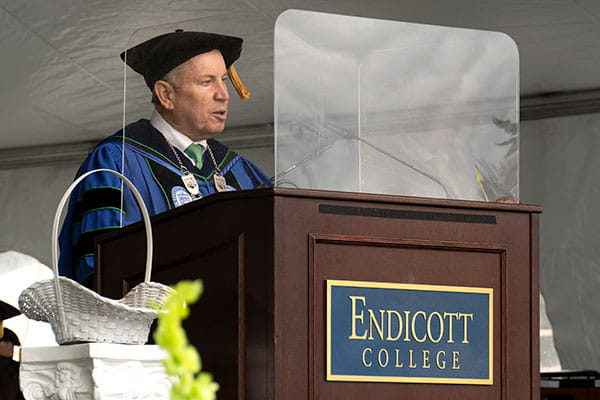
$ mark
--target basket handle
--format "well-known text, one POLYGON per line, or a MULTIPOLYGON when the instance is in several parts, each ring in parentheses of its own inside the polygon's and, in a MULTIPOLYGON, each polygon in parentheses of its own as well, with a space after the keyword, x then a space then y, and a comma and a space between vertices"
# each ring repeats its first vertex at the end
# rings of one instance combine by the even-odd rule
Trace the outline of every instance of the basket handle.
POLYGON ((52 234, 53 243, 52 254, 52 264, 55 277, 55 285, 58 304, 62 304, 62 297, 58 281, 59 272, 58 269, 58 236, 59 224, 62 217, 64 207, 69 198, 72 191, 83 179, 92 174, 98 172, 106 172, 111 173, 117 176, 124 182, 125 182, 132 191, 140 207, 145 226, 147 247, 146 258, 146 266, 144 282, 149 282, 151 275, 153 252, 152 230, 150 222, 150 218, 144 202, 140 194, 131 181, 119 172, 109 169, 96 169, 87 172, 78 177, 68 188, 60 201, 54 218, 52 234))

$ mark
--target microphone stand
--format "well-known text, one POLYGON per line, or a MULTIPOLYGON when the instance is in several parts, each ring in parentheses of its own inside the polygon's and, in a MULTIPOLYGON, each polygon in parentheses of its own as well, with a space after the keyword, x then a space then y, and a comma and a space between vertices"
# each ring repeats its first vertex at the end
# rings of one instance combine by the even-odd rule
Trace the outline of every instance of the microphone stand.
MULTIPOLYGON (((336 126, 330 123, 326 123, 324 127, 326 131, 332 132, 336 135, 348 139, 353 139, 370 147, 376 151, 409 168, 415 172, 431 180, 440 186, 444 192, 447 198, 451 198, 449 192, 445 185, 436 177, 405 161, 376 145, 356 135, 352 135, 347 129, 336 126)), ((282 177, 311 160, 319 156, 333 146, 335 141, 316 152, 311 154, 305 158, 289 167, 277 175, 278 179, 282 177)), ((307 122, 295 122, 293 125, 307 128, 314 132, 319 132, 319 130, 311 124, 307 122)), ((259 188, 263 188, 275 181, 275 175, 262 184, 257 187, 259 188)))
MULTIPOLYGON (((335 142, 332 142, 321 149, 308 155, 307 157, 285 169, 285 170, 271 177, 263 183, 256 188, 263 188, 268 187, 271 183, 275 181, 277 175, 277 179, 280 179, 297 168, 305 164, 312 159, 316 158, 329 149, 333 146, 335 142)), ((275 182, 276 185, 279 182, 275 182)))

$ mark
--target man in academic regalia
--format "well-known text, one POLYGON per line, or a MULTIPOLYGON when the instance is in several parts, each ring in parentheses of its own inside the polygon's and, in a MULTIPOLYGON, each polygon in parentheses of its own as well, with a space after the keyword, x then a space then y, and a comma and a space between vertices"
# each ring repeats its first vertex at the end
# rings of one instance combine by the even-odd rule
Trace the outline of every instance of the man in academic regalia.
MULTIPOLYGON (((148 40, 120 54, 123 61, 134 70, 142 75, 151 92, 155 110, 149 121, 143 119, 129 125, 97 146, 83 163, 77 175, 99 168, 106 168, 122 172, 129 178, 140 192, 151 216, 219 191, 251 189, 264 183, 268 178, 258 167, 212 138, 224 129, 229 99, 226 81, 230 80, 242 99, 250 96, 232 65, 241 55, 242 39, 225 35, 177 30, 148 40)), ((95 236, 99 233, 141 220, 141 214, 129 187, 123 186, 117 176, 103 172, 90 175, 72 194, 68 212, 60 237, 60 273, 91 286, 94 267, 93 245, 95 236)))
POLYGON ((0 400, 22 400, 24 398, 19 385, 19 363, 13 360, 14 346, 20 346, 20 342, 16 334, 9 329, 3 327, 3 321, 12 317, 21 314, 16 308, 0 300, 0 400))

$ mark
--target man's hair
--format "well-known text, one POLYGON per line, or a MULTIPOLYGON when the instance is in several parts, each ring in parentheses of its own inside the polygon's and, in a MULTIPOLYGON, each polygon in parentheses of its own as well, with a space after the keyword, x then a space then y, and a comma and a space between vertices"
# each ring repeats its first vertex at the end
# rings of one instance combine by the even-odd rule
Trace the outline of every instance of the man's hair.
MULTIPOLYGON (((178 81, 181 64, 175 68, 170 71, 166 74, 159 80, 165 81, 175 87, 177 87, 179 82, 178 81)), ((157 107, 163 107, 159 100, 155 92, 153 88, 151 102, 157 107)))

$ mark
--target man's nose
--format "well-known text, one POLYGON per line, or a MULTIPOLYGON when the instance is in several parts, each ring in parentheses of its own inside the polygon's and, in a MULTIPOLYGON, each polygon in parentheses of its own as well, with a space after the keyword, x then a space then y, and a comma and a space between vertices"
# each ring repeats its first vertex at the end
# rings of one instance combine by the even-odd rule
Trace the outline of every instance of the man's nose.
POLYGON ((226 83, 227 82, 221 81, 215 93, 215 99, 221 101, 228 101, 230 96, 229 97, 228 89, 226 83))

